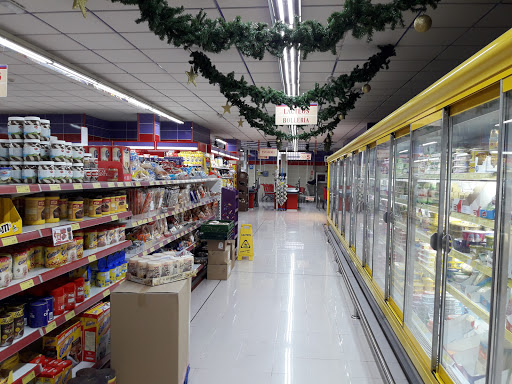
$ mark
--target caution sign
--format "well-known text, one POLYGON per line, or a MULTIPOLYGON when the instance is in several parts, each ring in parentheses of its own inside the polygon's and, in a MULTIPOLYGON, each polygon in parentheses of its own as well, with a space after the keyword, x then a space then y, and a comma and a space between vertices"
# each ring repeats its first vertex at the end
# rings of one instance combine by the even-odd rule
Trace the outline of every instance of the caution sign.
POLYGON ((240 237, 238 255, 238 260, 240 260, 244 257, 249 257, 249 260, 253 261, 253 240, 252 225, 246 224, 241 224, 240 237))

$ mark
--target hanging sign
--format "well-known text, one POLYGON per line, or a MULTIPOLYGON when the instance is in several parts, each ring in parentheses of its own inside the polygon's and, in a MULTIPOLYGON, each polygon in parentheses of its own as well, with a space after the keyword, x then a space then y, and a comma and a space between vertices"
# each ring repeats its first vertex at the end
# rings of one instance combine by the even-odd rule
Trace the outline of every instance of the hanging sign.
POLYGON ((56 246, 71 242, 73 239, 72 229, 72 225, 64 225, 66 226, 54 227, 52 229, 52 234, 53 242, 54 246, 56 246))
POLYGON ((8 69, 7 65, 0 65, 0 97, 7 97, 7 91, 8 73, 8 69))
POLYGON ((282 105, 276 106, 275 115, 275 125, 316 125, 318 120, 317 118, 318 110, 318 104, 311 104, 309 109, 303 110, 299 108, 296 108, 292 110, 286 105, 282 105))
POLYGON ((278 153, 277 149, 271 148, 263 148, 259 150, 258 154, 258 158, 261 159, 267 159, 271 157, 277 157, 278 153))

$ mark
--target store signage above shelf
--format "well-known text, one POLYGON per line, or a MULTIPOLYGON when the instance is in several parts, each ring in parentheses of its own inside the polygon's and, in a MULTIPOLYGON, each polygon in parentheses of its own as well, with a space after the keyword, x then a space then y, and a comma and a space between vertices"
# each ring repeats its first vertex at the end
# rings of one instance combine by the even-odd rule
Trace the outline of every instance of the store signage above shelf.
POLYGON ((7 97, 7 93, 8 75, 8 66, 6 65, 0 65, 0 97, 7 97))
POLYGON ((312 103, 308 109, 304 110, 298 108, 291 110, 287 105, 277 105, 275 113, 275 125, 316 125, 318 120, 318 105, 312 103))
POLYGON ((278 150, 274 148, 263 148, 259 150, 258 154, 258 158, 261 159, 268 159, 271 157, 277 157, 278 153, 278 150))

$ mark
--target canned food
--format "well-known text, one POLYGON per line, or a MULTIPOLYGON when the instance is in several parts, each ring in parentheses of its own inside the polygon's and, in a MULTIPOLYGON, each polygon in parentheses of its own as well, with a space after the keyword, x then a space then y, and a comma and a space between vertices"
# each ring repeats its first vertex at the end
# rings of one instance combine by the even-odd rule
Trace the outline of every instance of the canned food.
POLYGON ((28 225, 38 225, 45 224, 45 197, 41 196, 39 197, 29 197, 25 198, 25 218, 24 223, 28 225))
POLYGON ((79 198, 74 198, 68 202, 68 219, 71 221, 83 221, 84 214, 83 205, 83 200, 79 198))
POLYGON ((47 223, 55 223, 60 221, 59 197, 60 196, 46 196, 45 199, 45 219, 47 223))
POLYGON ((5 311, 0 312, 0 347, 4 347, 9 346, 13 343, 14 339, 14 320, 11 315, 11 314, 5 311))

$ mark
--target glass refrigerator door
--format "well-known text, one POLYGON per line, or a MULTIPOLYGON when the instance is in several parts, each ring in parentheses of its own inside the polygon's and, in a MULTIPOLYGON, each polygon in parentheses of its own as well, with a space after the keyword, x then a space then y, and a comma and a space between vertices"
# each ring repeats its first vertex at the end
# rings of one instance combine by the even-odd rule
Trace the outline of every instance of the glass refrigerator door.
POLYGON ((376 147, 369 149, 368 168, 368 183, 367 188, 366 221, 367 225, 366 232, 366 250, 364 263, 371 271, 373 268, 373 248, 374 232, 375 200, 375 181, 376 147))
POLYGON ((329 190, 329 207, 328 205, 330 219, 331 218, 332 220, 334 216, 334 187, 336 183, 336 162, 331 162, 329 166, 329 187, 328 192, 329 190))
POLYGON ((438 120, 412 131, 411 182, 410 191, 412 195, 410 199, 408 236, 406 304, 404 315, 404 321, 410 331, 430 359, 432 355, 432 330, 434 315, 435 281, 436 260, 438 253, 441 257, 441 250, 437 251, 430 246, 430 239, 433 234, 438 232, 438 219, 439 205, 442 138, 442 121, 438 120))
POLYGON ((363 246, 364 242, 364 217, 365 201, 366 197, 364 192, 366 175, 366 152, 359 152, 356 156, 354 175, 354 223, 353 230, 354 234, 356 255, 362 260, 364 254, 364 250, 363 246))
POLYGON ((491 302, 492 275, 494 240, 494 220, 496 189, 496 176, 498 157, 499 98, 461 113, 452 117, 450 178, 448 207, 447 211, 449 218, 447 233, 451 239, 451 249, 447 256, 446 286, 443 309, 444 313, 444 321, 442 337, 442 363, 449 375, 458 383, 472 383, 484 378, 486 373, 489 324, 489 313, 491 302))
POLYGON ((344 160, 340 160, 339 165, 339 175, 337 191, 338 191, 338 228, 341 233, 344 233, 343 222, 344 224, 344 216, 343 218, 344 209, 343 211, 344 199, 343 195, 344 193, 344 166, 345 162, 344 160))
POLYGON ((333 164, 335 164, 334 169, 335 174, 336 174, 334 183, 333 184, 333 213, 331 217, 336 227, 338 227, 338 203, 339 195, 338 191, 339 175, 339 169, 340 165, 339 161, 337 161, 333 164))
POLYGON ((352 163, 353 157, 349 157, 345 159, 345 188, 344 211, 344 220, 345 238, 351 246, 350 232, 351 210, 352 188, 352 163))
POLYGON ((405 283, 405 269, 407 249, 407 223, 408 207, 409 183, 410 135, 405 135, 393 141, 393 192, 392 196, 393 200, 393 211, 391 223, 391 252, 390 297, 403 314, 405 283))
POLYGON ((387 269, 389 233, 388 220, 387 221, 389 202, 389 179, 390 141, 387 141, 376 146, 376 178, 374 228, 373 261, 372 271, 373 277, 383 293, 385 293, 386 273, 387 269))

